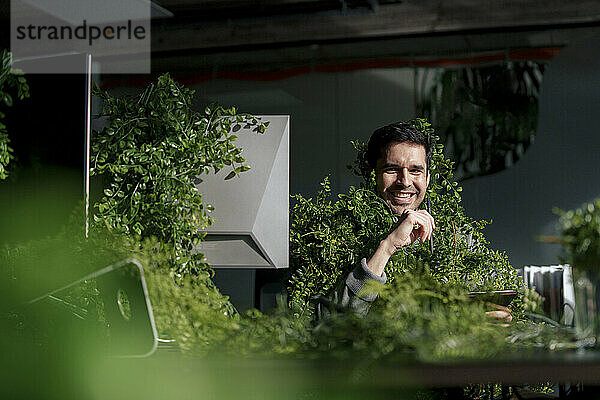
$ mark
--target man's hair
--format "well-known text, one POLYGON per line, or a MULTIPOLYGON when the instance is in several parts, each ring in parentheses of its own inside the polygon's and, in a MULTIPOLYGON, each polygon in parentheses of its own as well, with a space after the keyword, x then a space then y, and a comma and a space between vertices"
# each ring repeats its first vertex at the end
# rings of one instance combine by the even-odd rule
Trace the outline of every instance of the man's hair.
POLYGON ((411 124, 406 122, 396 122, 380 128, 374 131, 369 140, 367 150, 366 157, 369 168, 373 170, 376 168, 377 161, 385 155, 385 153, 391 144, 407 142, 425 147, 427 166, 427 172, 431 164, 434 149, 435 145, 435 141, 431 134, 422 131, 418 129, 411 124))

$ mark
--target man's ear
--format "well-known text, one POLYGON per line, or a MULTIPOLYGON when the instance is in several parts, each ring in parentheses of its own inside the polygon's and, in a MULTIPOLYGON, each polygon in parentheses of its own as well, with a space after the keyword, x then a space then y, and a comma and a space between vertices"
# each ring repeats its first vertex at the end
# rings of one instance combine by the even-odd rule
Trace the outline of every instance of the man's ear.
POLYGON ((428 170, 427 175, 427 179, 426 177, 427 181, 427 187, 429 186, 430 178, 431 174, 428 170))

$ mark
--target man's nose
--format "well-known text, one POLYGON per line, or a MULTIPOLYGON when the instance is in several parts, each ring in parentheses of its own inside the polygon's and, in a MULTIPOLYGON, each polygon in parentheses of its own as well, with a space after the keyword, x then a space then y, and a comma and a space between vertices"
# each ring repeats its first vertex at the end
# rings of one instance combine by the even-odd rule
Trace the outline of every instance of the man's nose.
POLYGON ((397 176, 397 181, 403 185, 403 186, 407 187, 411 185, 410 177, 407 168, 402 168, 399 172, 397 176))

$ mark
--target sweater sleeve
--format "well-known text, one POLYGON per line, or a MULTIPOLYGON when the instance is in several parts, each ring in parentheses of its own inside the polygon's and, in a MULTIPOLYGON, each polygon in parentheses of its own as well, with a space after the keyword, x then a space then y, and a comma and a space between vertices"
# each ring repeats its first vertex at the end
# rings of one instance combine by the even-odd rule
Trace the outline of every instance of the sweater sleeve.
POLYGON ((384 272, 382 276, 377 276, 368 268, 365 257, 360 263, 341 283, 329 297, 321 299, 317 305, 317 318, 320 319, 331 314, 333 312, 342 312, 346 310, 350 310, 359 315, 366 315, 372 303, 377 297, 377 293, 362 293, 358 295, 370 279, 383 284, 388 280, 384 272))

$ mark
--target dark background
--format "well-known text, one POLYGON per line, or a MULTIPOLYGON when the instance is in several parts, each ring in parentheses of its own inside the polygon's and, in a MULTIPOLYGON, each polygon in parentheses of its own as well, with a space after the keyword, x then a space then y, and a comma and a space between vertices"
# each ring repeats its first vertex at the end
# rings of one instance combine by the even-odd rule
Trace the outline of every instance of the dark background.
POLYGON ((85 74, 71 75, 27 75, 27 81, 30 87, 30 97, 21 101, 15 98, 13 106, 7 109, 5 121, 14 153, 15 159, 11 161, 9 178, 0 185, 0 206, 2 210, 2 222, 0 226, 0 243, 15 243, 30 239, 39 239, 58 232, 84 198, 83 173, 85 82, 85 74))

